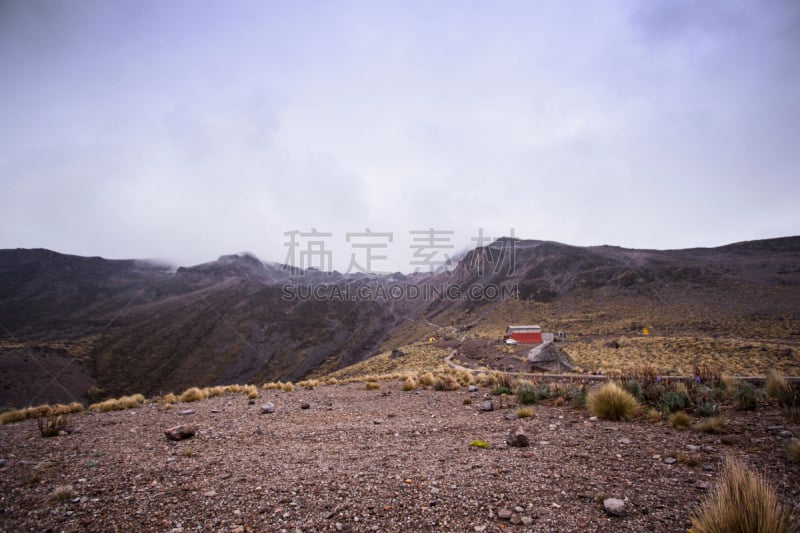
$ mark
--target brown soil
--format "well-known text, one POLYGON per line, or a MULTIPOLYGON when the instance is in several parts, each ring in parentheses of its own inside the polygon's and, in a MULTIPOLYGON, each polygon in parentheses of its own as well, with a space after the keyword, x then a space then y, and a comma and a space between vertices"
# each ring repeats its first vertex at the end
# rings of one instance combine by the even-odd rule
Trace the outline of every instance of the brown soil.
POLYGON ((399 383, 382 383, 379 391, 365 390, 363 384, 327 386, 287 393, 264 391, 253 406, 239 394, 165 408, 153 403, 128 411, 72 415, 69 435, 41 438, 35 420, 0 427, 0 531, 461 531, 687 531, 691 512, 712 488, 722 457, 730 452, 765 474, 785 502, 800 512, 800 464, 789 462, 785 451, 793 428, 773 408, 764 405, 752 413, 727 412, 731 431, 721 437, 690 430, 680 432, 661 422, 591 422, 585 409, 537 405, 534 416, 520 421, 530 437, 530 448, 509 448, 504 439, 513 423, 503 417, 513 409, 508 405, 487 413, 478 410, 479 399, 487 392, 401 391, 399 383), (196 437, 176 443, 166 440, 163 430, 180 423, 196 425, 196 437), (627 516, 607 517, 601 501, 608 496, 627 500, 627 516), (260 414, 259 406, 269 400, 277 406, 275 414, 260 414), (469 446, 476 438, 490 443, 490 450, 469 446), (59 499, 55 491, 68 484, 73 492, 59 499), (501 508, 513 511, 511 521, 497 518, 501 508), (300 409, 301 400, 310 403, 310 409, 300 409))

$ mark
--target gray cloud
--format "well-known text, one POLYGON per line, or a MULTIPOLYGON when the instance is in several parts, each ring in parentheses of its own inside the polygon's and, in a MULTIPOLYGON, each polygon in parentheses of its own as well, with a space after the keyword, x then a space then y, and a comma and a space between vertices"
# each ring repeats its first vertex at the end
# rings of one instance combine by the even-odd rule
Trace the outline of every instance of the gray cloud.
POLYGON ((638 2, 610 5, 519 2, 496 6, 456 3, 385 5, 352 3, 298 6, 255 3, 153 2, 12 2, 0 6, 0 67, 9 81, 0 90, 0 208, 9 222, 0 227, 0 247, 43 246, 66 252, 117 257, 163 257, 183 264, 207 260, 223 253, 248 249, 266 259, 284 260, 284 231, 317 229, 332 232, 340 269, 350 256, 343 234, 364 229, 395 232, 391 268, 408 270, 409 231, 430 227, 455 231, 453 246, 464 248, 480 227, 493 236, 508 234, 580 244, 604 243, 657 248, 715 245, 733 241, 799 233, 800 217, 796 209, 800 106, 800 11, 794 2, 638 2))

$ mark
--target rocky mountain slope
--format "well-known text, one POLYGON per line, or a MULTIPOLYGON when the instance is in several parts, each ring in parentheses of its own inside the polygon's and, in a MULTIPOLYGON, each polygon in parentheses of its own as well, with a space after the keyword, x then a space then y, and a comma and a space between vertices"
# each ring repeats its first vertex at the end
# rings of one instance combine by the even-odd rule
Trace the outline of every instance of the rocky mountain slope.
POLYGON ((192 385, 290 380, 331 371, 430 335, 499 337, 507 323, 540 322, 547 330, 582 335, 634 333, 646 326, 659 333, 774 338, 793 346, 800 338, 800 236, 701 249, 662 251, 625 249, 611 246, 579 247, 544 241, 502 240, 467 253, 452 271, 426 275, 365 276, 300 270, 265 263, 248 254, 221 256, 216 262, 176 269, 146 261, 121 261, 71 256, 45 250, 0 250, 0 404, 45 400, 72 400, 86 392, 74 389, 95 382, 94 395, 177 391, 192 385), (65 385, 64 375, 73 375, 76 385, 65 385), (400 298, 386 296, 393 289, 400 298))

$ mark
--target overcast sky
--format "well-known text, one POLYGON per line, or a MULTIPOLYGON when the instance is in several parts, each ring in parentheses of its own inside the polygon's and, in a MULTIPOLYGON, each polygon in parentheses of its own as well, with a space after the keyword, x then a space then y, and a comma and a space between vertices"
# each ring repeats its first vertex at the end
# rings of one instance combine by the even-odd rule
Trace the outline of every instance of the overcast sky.
POLYGON ((323 240, 339 270, 347 268, 351 255, 366 253, 346 240, 346 232, 391 232, 394 238, 372 270, 413 270, 410 230, 442 230, 452 253, 469 247, 481 228, 487 237, 506 235, 584 245, 606 244, 658 249, 721 245, 736 241, 800 234, 800 1, 760 1, 448 2, 90 1, 1 0, 0 5, 0 248, 43 247, 66 253, 121 258, 162 258, 183 266, 215 259, 217 255, 248 250, 265 260, 287 262, 286 231, 333 233, 323 240))

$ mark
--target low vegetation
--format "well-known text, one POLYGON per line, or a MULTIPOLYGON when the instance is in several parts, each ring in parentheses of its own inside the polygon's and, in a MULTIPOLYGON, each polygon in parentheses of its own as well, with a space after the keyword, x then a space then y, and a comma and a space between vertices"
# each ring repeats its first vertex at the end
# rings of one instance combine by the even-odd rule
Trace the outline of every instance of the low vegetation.
POLYGON ((614 382, 608 382, 599 389, 590 393, 587 398, 586 403, 587 407, 591 413, 599 418, 607 420, 628 420, 634 417, 640 409, 640 405, 634 396, 614 382))
POLYGON ((674 428, 678 430, 685 430, 691 427, 691 418, 684 412, 680 411, 670 416, 669 420, 669 424, 674 428))
POLYGON ((714 434, 722 434, 727 432, 728 421, 726 417, 722 416, 709 418, 697 426, 697 429, 705 433, 714 434))
POLYGON ((781 505, 774 490, 760 474, 751 470, 739 460, 728 456, 724 463, 715 489, 691 518, 693 529, 696 533, 713 533, 746 532, 763 533, 798 532, 797 525, 792 522, 790 512, 781 505))

